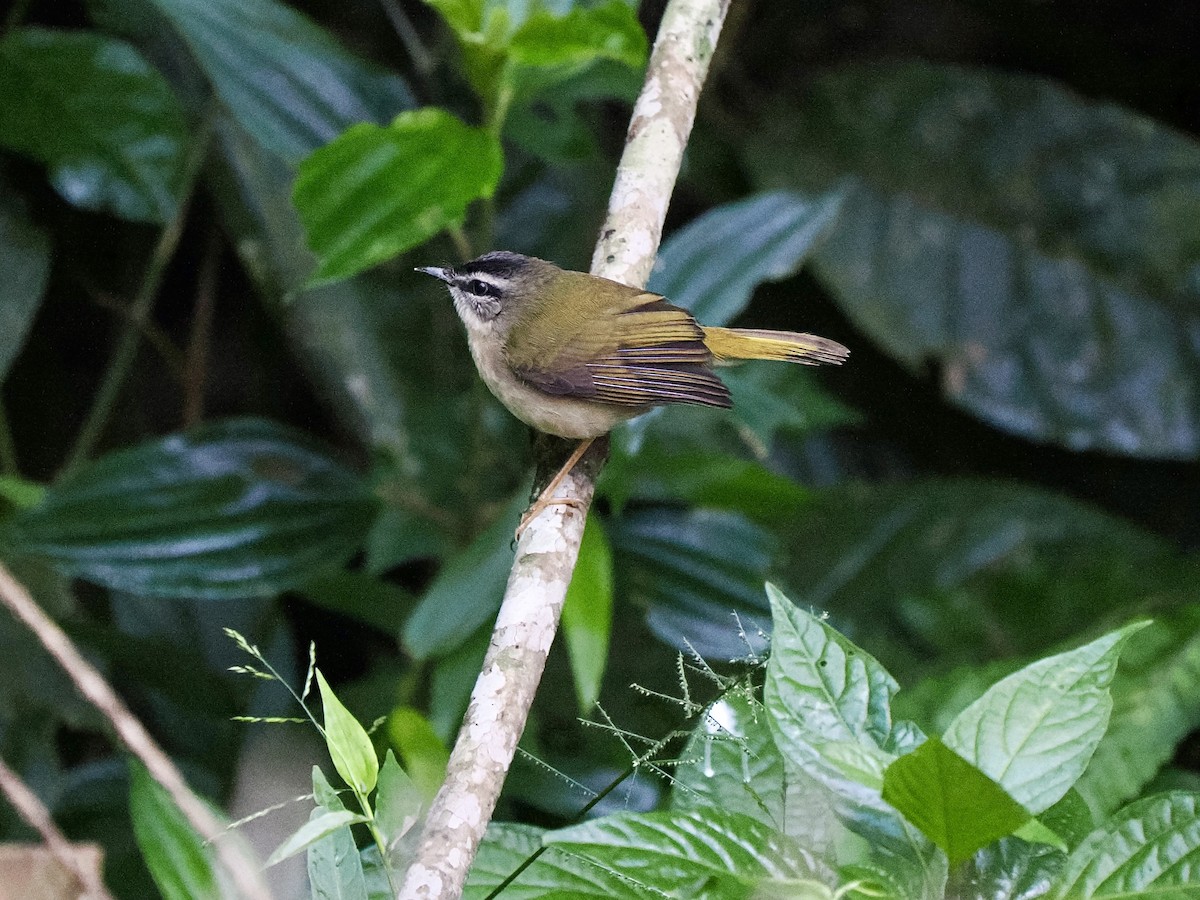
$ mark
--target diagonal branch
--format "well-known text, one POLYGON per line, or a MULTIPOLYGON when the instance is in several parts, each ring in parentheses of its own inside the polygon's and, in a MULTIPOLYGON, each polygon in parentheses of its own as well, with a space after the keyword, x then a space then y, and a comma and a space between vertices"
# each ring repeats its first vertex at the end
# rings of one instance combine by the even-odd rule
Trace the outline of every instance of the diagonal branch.
MULTIPOLYGON (((496 804, 546 662, 578 553, 595 480, 607 451, 607 441, 598 441, 559 487, 554 496, 572 500, 577 506, 549 505, 529 524, 521 536, 494 633, 448 765, 446 780, 433 803, 398 900, 455 900, 460 896, 478 846, 496 804)), ((664 13, 641 93, 633 112, 606 219, 593 258, 592 273, 637 286, 645 286, 661 239, 664 219, 694 119, 696 106, 730 0, 670 0, 664 13)), ((546 481, 555 469, 542 462, 535 483, 546 481)))
POLYGON ((113 900, 112 895, 107 891, 98 869, 91 866, 82 858, 78 847, 72 844, 55 824, 49 810, 21 778, 0 759, 0 790, 24 821, 41 835, 48 850, 64 871, 69 872, 76 880, 81 891, 80 900, 113 900))
POLYGON ((71 679, 81 694, 108 720, 121 743, 144 764, 151 775, 166 791, 191 825, 205 841, 213 844, 217 856, 243 900, 270 900, 271 895, 257 862, 243 854, 236 844, 223 839, 224 825, 190 789, 176 765, 158 745, 97 669, 87 661, 62 629, 38 606, 24 586, 17 581, 6 567, 0 564, 0 605, 6 606, 16 618, 32 631, 48 652, 71 679))

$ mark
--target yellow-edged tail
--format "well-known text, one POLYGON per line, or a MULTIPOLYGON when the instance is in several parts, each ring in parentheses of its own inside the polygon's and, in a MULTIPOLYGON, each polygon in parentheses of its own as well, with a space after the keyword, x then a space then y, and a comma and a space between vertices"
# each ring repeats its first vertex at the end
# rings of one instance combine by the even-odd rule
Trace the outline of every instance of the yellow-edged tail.
POLYGON ((704 327, 704 341, 717 364, 730 363, 739 360, 758 359, 784 361, 808 365, 841 364, 849 356, 849 350, 837 342, 810 334, 759 329, 736 329, 717 327, 704 327))

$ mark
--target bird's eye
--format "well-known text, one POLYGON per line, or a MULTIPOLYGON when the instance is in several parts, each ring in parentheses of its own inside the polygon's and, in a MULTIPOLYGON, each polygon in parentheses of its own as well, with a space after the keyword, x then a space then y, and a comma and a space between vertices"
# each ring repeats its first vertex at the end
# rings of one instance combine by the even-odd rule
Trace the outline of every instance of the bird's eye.
POLYGON ((478 279, 473 279, 467 282, 466 287, 467 291, 478 296, 486 296, 497 294, 495 287, 488 283, 478 279))

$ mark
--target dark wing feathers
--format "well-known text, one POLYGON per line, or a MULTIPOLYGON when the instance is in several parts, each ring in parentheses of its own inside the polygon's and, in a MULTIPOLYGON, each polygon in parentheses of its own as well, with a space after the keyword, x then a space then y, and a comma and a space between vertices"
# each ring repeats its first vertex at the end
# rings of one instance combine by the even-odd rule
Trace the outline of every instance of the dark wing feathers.
POLYGON ((704 342, 704 331, 687 312, 652 294, 634 294, 625 306, 602 311, 598 317, 603 321, 586 323, 547 366, 513 366, 518 376, 547 393, 627 406, 644 406, 672 402, 721 407, 732 406, 729 391, 711 369, 712 356, 704 342))

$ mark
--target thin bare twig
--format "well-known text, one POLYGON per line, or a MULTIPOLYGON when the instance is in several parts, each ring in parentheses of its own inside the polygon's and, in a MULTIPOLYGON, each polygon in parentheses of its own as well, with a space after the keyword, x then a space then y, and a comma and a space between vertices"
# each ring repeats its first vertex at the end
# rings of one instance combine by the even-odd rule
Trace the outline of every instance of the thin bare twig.
POLYGON ((126 323, 107 366, 94 400, 64 465, 64 470, 70 472, 87 459, 102 436, 137 353, 141 330, 138 324, 148 320, 168 265, 174 255, 186 224, 192 196, 209 148, 212 133, 213 115, 207 114, 193 142, 184 166, 183 193, 174 215, 162 230, 149 258, 136 296, 129 309, 130 321, 126 323))
POLYGON ((130 304, 125 303, 108 293, 96 290, 89 292, 89 299, 98 306, 114 313, 138 331, 140 335, 159 355, 176 381, 182 383, 184 376, 184 363, 183 354, 171 341, 164 331, 151 321, 138 317, 130 304))
POLYGON ((84 892, 82 900, 113 900, 97 871, 82 863, 76 849, 55 824, 50 812, 36 795, 24 782, 17 773, 0 760, 0 790, 23 820, 41 836, 47 848, 63 869, 73 875, 84 892))
MULTIPOLYGON (((493 636, 448 765, 446 780, 433 803, 398 900, 458 899, 511 763, 555 633, 581 541, 586 513, 608 442, 598 442, 554 494, 578 506, 548 505, 522 533, 493 636)), ((694 119, 696 105, 730 0, 670 0, 662 19, 642 91, 635 106, 604 225, 593 260, 592 273, 637 286, 645 285, 655 258, 668 204, 694 119)), ((534 483, 550 478, 543 464, 534 483)))
POLYGON ((165 790, 200 836, 214 846, 218 858, 241 895, 248 900, 270 900, 271 896, 258 863, 244 855, 236 843, 221 839, 225 831, 223 824, 190 789, 172 760, 157 744, 139 720, 132 714, 97 669, 85 660, 66 634, 36 603, 28 592, 4 565, 0 564, 0 601, 21 622, 31 630, 88 701, 109 721, 121 743, 144 764, 150 774, 165 790))
POLYGON ((220 254, 220 234, 214 227, 210 232, 200 270, 183 370, 183 387, 184 391, 182 423, 185 428, 194 426, 202 420, 204 413, 204 399, 210 341, 215 309, 215 294, 220 254))

